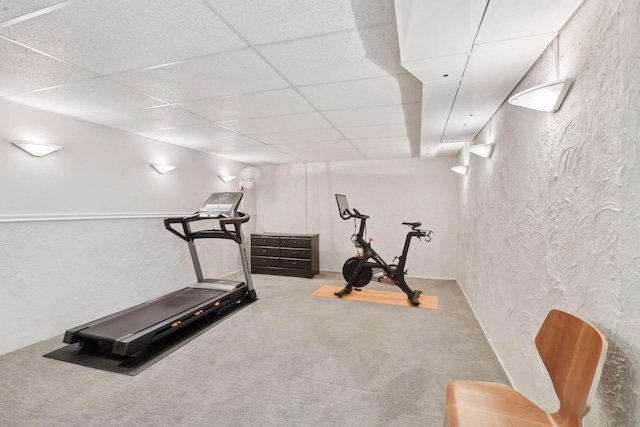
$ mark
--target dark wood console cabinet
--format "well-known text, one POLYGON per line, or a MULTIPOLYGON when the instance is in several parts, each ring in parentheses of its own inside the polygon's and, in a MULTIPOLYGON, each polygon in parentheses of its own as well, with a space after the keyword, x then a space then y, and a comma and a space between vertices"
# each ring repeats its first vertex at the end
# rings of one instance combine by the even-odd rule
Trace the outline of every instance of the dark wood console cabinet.
POLYGON ((258 274, 268 274, 294 276, 310 278, 319 273, 319 234, 291 234, 269 233, 251 234, 251 272, 258 274))

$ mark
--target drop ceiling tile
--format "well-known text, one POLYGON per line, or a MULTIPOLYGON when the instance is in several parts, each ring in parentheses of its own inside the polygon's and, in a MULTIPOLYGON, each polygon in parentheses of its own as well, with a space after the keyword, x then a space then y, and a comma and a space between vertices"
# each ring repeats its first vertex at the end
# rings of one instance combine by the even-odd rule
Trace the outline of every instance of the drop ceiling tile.
POLYGON ((96 77, 96 74, 86 71, 24 47, 0 37, 0 74, 0 97, 21 93, 96 77))
POLYGON ((315 142, 294 144, 272 145, 273 148, 286 153, 296 155, 302 153, 322 151, 329 152, 335 152, 343 150, 349 150, 353 148, 350 143, 344 140, 338 140, 336 141, 331 141, 315 142))
POLYGON ((267 146, 260 147, 256 147, 251 149, 231 151, 227 150, 208 150, 209 153, 239 162, 251 164, 270 164, 293 163, 297 163, 301 161, 298 158, 279 151, 267 146))
POLYGON ((186 126, 208 122, 208 120, 174 106, 168 105, 159 106, 96 117, 88 117, 87 120, 107 126, 116 128, 132 132, 186 126))
POLYGON ((558 32, 583 2, 583 0, 539 0, 532 2, 517 0, 503 0, 498 2, 490 2, 488 7, 475 43, 478 44, 518 38, 540 34, 558 32))
POLYGON ((289 144, 311 142, 337 140, 342 139, 342 136, 339 132, 332 128, 328 128, 326 129, 321 129, 307 130, 292 132, 261 134, 252 135, 252 138, 268 144, 289 144))
POLYGON ((229 130, 218 125, 209 123, 207 124, 188 126, 158 130, 142 131, 139 134, 147 137, 175 144, 182 145, 190 143, 204 144, 205 146, 209 141, 227 137, 238 136, 236 132, 229 130))
POLYGON ((283 79, 253 51, 248 49, 238 51, 227 52, 160 67, 115 75, 110 78, 169 102, 176 102, 196 100, 222 96, 284 88, 290 85, 283 79))
POLYGON ((148 138, 159 141, 168 143, 186 148, 203 152, 206 152, 207 147, 203 144, 199 142, 191 140, 167 141, 161 138, 156 138, 152 136, 148 136, 143 133, 138 133, 139 135, 148 137, 148 138))
POLYGON ((416 122, 420 120, 420 103, 409 104, 364 108, 328 111, 322 113, 334 126, 339 127, 361 126, 381 124, 395 124, 409 122, 416 122))
POLYGON ((219 139, 213 139, 204 143, 207 151, 226 152, 250 151, 261 150, 265 145, 245 136, 233 136, 219 139))
POLYGON ((404 124, 391 124, 387 125, 363 126, 339 128, 338 130, 343 134, 345 138, 350 139, 384 137, 400 137, 408 135, 407 126, 404 124))
POLYGON ((461 150, 466 146, 466 142, 459 142, 455 143, 443 143, 439 144, 437 152, 437 156, 453 156, 458 155, 461 150))
POLYGON ((0 9, 0 23, 28 14, 36 12, 62 2, 62 0, 22 0, 20 1, 9 1, 4 3, 0 9))
POLYGON ((402 62, 403 67, 424 83, 445 80, 458 80, 462 77, 468 58, 468 54, 463 54, 434 58, 430 58, 418 60, 402 62))
POLYGON ((421 142, 437 146, 440 142, 446 126, 449 115, 455 99, 458 88, 458 81, 451 80, 428 83, 423 85, 421 123, 421 142))
POLYGON ((397 75, 384 77, 318 85, 299 87, 300 92, 319 110, 333 110, 414 103, 421 101, 421 82, 409 73, 404 73, 397 75))
POLYGON ((381 147, 359 148, 360 153, 368 160, 379 159, 385 159, 410 158, 412 157, 410 145, 405 145, 403 146, 391 146, 381 147))
POLYGON ((397 37, 394 26, 388 25, 322 36, 260 47, 260 51, 270 63, 274 65, 291 82, 296 85, 306 85, 385 76, 391 74, 398 74, 404 72, 399 62, 399 54, 397 50, 397 37))
POLYGON ((387 137, 371 138, 349 139, 350 143, 355 147, 359 149, 362 148, 366 148, 396 146, 409 146, 410 142, 409 138, 405 136, 400 136, 396 137, 387 137))
POLYGON ((214 154, 221 157, 226 157, 226 154, 241 154, 246 151, 260 150, 263 145, 245 136, 234 136, 218 139, 211 139, 207 140, 203 139, 182 139, 176 142, 171 143, 210 154, 214 154))
POLYGON ((362 154, 354 148, 350 148, 336 152, 316 151, 297 153, 296 156, 307 162, 322 162, 345 161, 350 161, 365 160, 362 154))
POLYGON ((149 107, 162 104, 161 102, 132 89, 102 77, 98 77, 79 82, 40 91, 12 96, 5 98, 12 101, 61 114, 78 117, 84 117, 104 115, 112 113, 149 107))
POLYGON ((249 119, 219 122, 219 124, 235 131, 249 135, 255 135, 265 133, 320 129, 329 128, 332 126, 318 113, 307 113, 300 114, 249 119))
POLYGON ((208 0, 222 16, 254 44, 261 44, 311 36, 365 26, 369 26, 393 22, 393 0, 369 0, 365 2, 346 0, 336 0, 319 2, 315 0, 272 0, 268 1, 260 0, 208 0))
POLYGON ((449 117, 446 129, 442 138, 441 142, 468 141, 475 136, 504 101, 517 84, 536 61, 541 53, 553 39, 553 33, 491 43, 476 45, 472 54, 449 117))
POLYGON ((225 157, 225 153, 232 154, 237 154, 247 150, 255 150, 263 145, 244 136, 237 136, 218 139, 205 140, 203 139, 182 139, 169 143, 177 145, 210 154, 214 154, 221 157, 225 157))
POLYGON ((171 0, 141 1, 117 0, 106 1, 98 0, 84 0, 55 11, 0 29, 1 34, 66 61, 98 73, 107 74, 156 65, 238 48, 247 46, 244 42, 199 0, 185 0, 177 2, 171 0))
POLYGON ((431 1, 395 0, 396 17, 400 43, 400 49, 403 61, 437 57, 462 53, 467 53, 471 51, 473 42, 482 19, 487 0, 463 0, 431 1))
POLYGON ((262 117, 310 112, 314 111, 313 107, 300 95, 293 89, 278 90, 239 95, 235 95, 180 103, 179 106, 216 122, 220 121, 262 117))

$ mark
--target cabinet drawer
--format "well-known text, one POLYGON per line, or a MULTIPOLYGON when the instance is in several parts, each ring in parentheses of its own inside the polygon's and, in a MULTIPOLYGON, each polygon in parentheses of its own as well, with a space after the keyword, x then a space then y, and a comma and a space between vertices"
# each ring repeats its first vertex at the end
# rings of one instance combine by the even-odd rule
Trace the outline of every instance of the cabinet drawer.
POLYGON ((311 239, 307 238, 289 237, 281 237, 280 240, 280 247, 305 248, 311 248, 311 239))
POLYGON ((281 261, 279 258, 263 257, 258 257, 252 256, 251 258, 251 262, 252 266, 275 267, 280 267, 281 265, 281 261))
POLYGON ((280 249, 276 247, 260 246, 252 246, 251 251, 251 255, 253 256, 268 257, 279 257, 280 255, 280 249))
POLYGON ((278 237, 253 237, 252 236, 251 241, 252 246, 276 246, 274 247, 280 246, 280 238, 278 237))
POLYGON ((282 247, 280 250, 280 255, 284 258, 296 258, 311 259, 311 249, 286 248, 282 247))
POLYGON ((281 267, 286 268, 296 269, 309 270, 311 266, 311 262, 309 260, 291 259, 284 259, 284 258, 280 260, 281 262, 281 267))

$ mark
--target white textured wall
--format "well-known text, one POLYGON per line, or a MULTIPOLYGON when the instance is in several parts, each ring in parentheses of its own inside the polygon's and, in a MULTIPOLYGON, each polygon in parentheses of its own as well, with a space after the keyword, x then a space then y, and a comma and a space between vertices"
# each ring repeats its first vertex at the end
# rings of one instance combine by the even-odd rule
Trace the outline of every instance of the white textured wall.
MULTIPOLYGON (((216 191, 237 190, 237 180, 224 184, 217 178, 220 173, 237 175, 244 165, 191 150, 4 101, 0 101, 0 275, 0 354, 64 333, 66 329, 161 295, 196 281, 186 243, 164 230, 162 216, 196 211, 209 194, 216 191), (12 146, 11 141, 34 139, 63 145, 63 149, 47 157, 35 158, 12 146), (95 219, 58 221, 42 220, 52 216, 108 216, 112 214, 136 214, 161 215, 156 218, 122 219, 95 219), (162 176, 148 165, 152 162, 166 162, 179 166, 173 171, 162 176)), ((235 243, 217 240, 197 243, 206 277, 218 277, 239 270, 241 266, 235 243)), ((245 211, 255 212, 255 193, 246 193, 245 211)), ((250 223, 247 233, 255 227, 250 223)))
POLYGON ((593 411, 585 419, 584 426, 640 426, 640 254, 640 32, 640 2, 625 0, 587 0, 561 33, 557 47, 553 42, 516 90, 520 90, 556 79, 558 57, 560 78, 573 77, 576 81, 560 111, 551 115, 504 104, 493 117, 491 131, 485 128, 475 142, 496 141, 492 159, 469 157, 469 175, 462 181, 460 190, 459 281, 497 354, 516 388, 549 410, 555 409, 555 398, 534 346, 534 336, 548 311, 555 307, 575 313, 601 329, 608 338, 610 349, 593 411))
POLYGON ((320 234, 320 266, 322 270, 341 271, 344 261, 355 254, 355 249, 349 238, 354 232, 353 220, 345 221, 339 217, 334 193, 347 194, 350 206, 370 216, 367 222, 368 236, 374 239, 372 246, 388 262, 401 253, 408 228, 400 223, 407 221, 422 221, 423 228, 435 230, 432 243, 412 241, 407 263, 410 276, 436 278, 455 278, 457 270, 457 194, 458 176, 449 170, 457 161, 454 156, 430 160, 413 159, 378 161, 317 163, 260 167, 262 175, 256 202, 259 215, 256 228, 261 231, 320 234))

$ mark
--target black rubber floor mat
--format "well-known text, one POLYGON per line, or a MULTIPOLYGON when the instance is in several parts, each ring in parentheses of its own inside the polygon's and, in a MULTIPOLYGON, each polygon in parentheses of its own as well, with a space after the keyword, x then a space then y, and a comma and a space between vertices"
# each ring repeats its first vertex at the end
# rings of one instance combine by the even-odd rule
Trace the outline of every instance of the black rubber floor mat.
POLYGON ((110 352, 110 347, 87 350, 80 347, 78 343, 70 344, 42 356, 44 357, 111 372, 133 376, 139 373, 197 337, 228 317, 236 313, 254 301, 247 301, 234 309, 216 316, 209 316, 197 322, 190 324, 170 335, 151 344, 143 355, 133 358, 115 355, 110 352))

